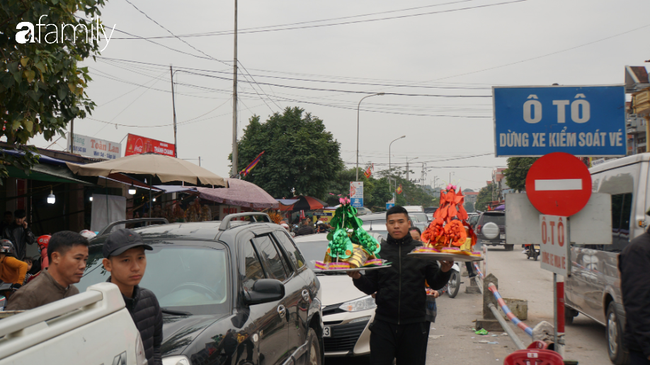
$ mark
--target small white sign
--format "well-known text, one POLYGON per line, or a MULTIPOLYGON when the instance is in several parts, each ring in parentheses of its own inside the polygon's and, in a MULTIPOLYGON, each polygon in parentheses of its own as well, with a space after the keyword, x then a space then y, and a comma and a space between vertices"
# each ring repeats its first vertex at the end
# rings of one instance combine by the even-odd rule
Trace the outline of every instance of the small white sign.
POLYGON ((362 208, 364 203, 363 198, 363 182, 355 181, 354 182, 350 182, 350 195, 351 205, 356 208, 362 208))
MULTIPOLYGON (((105 140, 78 134, 73 134, 73 153, 75 153, 87 157, 101 159, 116 159, 121 157, 121 144, 105 140)), ((70 140, 68 144, 70 145, 70 140)))
POLYGON ((569 243, 568 222, 567 217, 547 215, 540 215, 540 221, 541 243, 540 247, 541 255, 541 268, 555 273, 559 275, 566 276, 569 265, 567 257, 569 243))

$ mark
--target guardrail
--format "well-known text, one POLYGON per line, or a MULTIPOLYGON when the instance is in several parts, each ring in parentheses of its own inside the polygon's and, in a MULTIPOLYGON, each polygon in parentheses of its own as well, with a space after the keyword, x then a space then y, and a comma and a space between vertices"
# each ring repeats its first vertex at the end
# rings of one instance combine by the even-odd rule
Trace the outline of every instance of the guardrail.
MULTIPOLYGON (((533 334, 533 330, 514 315, 508 307, 503 299, 499 293, 495 285, 489 282, 488 288, 493 294, 498 303, 503 311, 510 321, 525 332, 532 338, 533 334)), ((502 319, 500 315, 498 317, 495 313, 495 317, 502 319)), ((493 308, 494 305, 490 303, 493 308)), ((506 326, 509 328, 511 326, 506 326)))

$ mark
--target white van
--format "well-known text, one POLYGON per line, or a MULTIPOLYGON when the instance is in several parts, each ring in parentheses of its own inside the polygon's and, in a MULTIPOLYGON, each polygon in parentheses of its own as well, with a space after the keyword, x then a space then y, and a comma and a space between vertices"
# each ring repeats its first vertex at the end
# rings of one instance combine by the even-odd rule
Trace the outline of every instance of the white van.
POLYGON ((618 265, 618 255, 629 243, 634 238, 645 232, 649 221, 645 213, 650 206, 650 188, 648 184, 650 161, 650 152, 607 161, 590 169, 592 180, 592 192, 611 194, 612 228, 612 244, 594 245, 571 245, 571 275, 565 279, 566 324, 570 324, 575 316, 580 313, 598 322, 607 327, 608 350, 611 361, 617 365, 627 364, 628 354, 622 343, 625 315, 621 293, 618 265))

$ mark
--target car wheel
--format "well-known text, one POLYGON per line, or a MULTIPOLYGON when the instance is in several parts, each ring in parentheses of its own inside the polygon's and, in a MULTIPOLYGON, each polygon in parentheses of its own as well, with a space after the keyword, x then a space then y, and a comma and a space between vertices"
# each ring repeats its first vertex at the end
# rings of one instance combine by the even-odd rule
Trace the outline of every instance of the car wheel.
POLYGON ((317 335, 313 328, 310 328, 308 334, 308 340, 309 342, 307 364, 310 365, 322 365, 322 359, 321 355, 320 342, 317 335))
POLYGON ((629 355, 622 342, 622 337, 623 333, 621 324, 615 310, 614 302, 611 302, 608 307, 607 312, 607 324, 606 328, 608 348, 608 352, 611 362, 615 365, 623 365, 629 363, 629 355))
POLYGON ((450 278, 448 282, 448 288, 447 293, 450 298, 454 298, 457 294, 459 290, 461 278, 459 273, 455 270, 451 270, 452 272, 450 278))
POLYGON ((514 244, 505 244, 504 247, 505 247, 505 251, 513 251, 514 249, 514 244))
POLYGON ((574 319, 579 313, 579 312, 573 309, 566 306, 565 307, 564 313, 565 315, 565 323, 566 325, 570 325, 572 324, 574 319))

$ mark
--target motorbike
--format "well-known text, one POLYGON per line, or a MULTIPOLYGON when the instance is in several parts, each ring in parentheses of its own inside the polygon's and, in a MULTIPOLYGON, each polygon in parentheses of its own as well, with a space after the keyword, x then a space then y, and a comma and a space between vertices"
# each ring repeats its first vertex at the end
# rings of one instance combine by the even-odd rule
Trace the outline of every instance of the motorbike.
POLYGON ((528 250, 526 253, 527 257, 527 259, 533 258, 536 262, 537 261, 540 254, 540 245, 535 244, 533 245, 529 245, 528 250))
POLYGON ((460 288, 461 282, 461 278, 460 267, 456 261, 451 268, 451 275, 447 287, 447 294, 450 298, 454 298, 458 293, 460 288))

